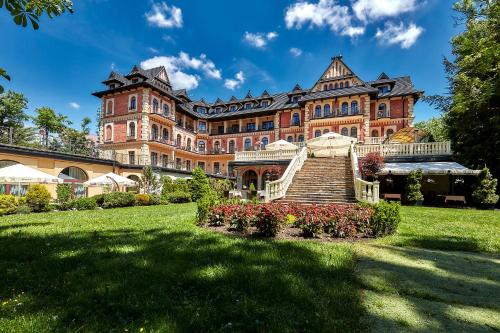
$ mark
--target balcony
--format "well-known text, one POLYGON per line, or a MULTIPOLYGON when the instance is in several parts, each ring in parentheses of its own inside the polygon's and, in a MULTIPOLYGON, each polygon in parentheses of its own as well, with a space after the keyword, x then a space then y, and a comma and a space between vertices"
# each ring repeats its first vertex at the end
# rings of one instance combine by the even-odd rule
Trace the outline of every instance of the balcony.
POLYGON ((311 119, 318 119, 333 118, 342 117, 355 116, 362 115, 363 111, 358 107, 354 108, 349 107, 347 108, 343 108, 335 109, 331 112, 326 114, 321 113, 321 115, 317 115, 313 113, 313 117, 312 115, 311 119))
POLYGON ((172 114, 155 113, 150 113, 150 115, 154 116, 158 116, 164 119, 168 119, 168 120, 176 122, 175 116, 172 114))
POLYGON ((298 149, 293 150, 280 150, 276 151, 272 150, 261 150, 251 151, 251 150, 240 152, 235 152, 235 161, 247 161, 270 160, 291 160, 298 154, 298 149))
POLYGON ((267 131, 274 130, 274 126, 259 126, 258 128, 250 129, 249 129, 245 127, 244 128, 240 130, 239 128, 228 128, 224 131, 220 131, 219 129, 213 129, 210 131, 210 135, 222 135, 229 134, 246 133, 250 133, 262 131, 267 131))
POLYGON ((370 153, 377 153, 383 156, 418 156, 441 155, 451 155, 452 153, 450 142, 433 142, 429 143, 419 143, 397 144, 361 145, 357 145, 355 149, 358 157, 362 157, 370 153))

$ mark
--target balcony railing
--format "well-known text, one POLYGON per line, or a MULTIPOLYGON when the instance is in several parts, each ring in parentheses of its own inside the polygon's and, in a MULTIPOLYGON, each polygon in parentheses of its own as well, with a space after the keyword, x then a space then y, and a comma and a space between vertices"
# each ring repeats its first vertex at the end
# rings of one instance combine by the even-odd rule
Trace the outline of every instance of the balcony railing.
POLYGON ((342 117, 353 116, 362 115, 363 113, 362 109, 358 108, 353 108, 349 107, 347 108, 343 108, 335 109, 328 113, 315 114, 314 110, 313 112, 312 119, 332 118, 337 117, 342 117))
POLYGON ((230 127, 225 130, 220 131, 219 129, 213 129, 210 131, 210 135, 219 135, 230 134, 245 133, 249 133, 261 131, 269 131, 274 130, 274 126, 258 126, 260 127, 252 128, 250 129, 245 127, 241 129, 237 128, 232 128, 230 127))
POLYGON ((295 149, 293 150, 276 150, 278 151, 270 150, 244 151, 235 153, 235 161, 246 161, 269 160, 290 160, 294 158, 298 153, 299 149, 295 149))
POLYGON ((420 143, 398 144, 361 145, 357 145, 355 149, 358 156, 361 157, 365 156, 369 153, 377 153, 383 156, 417 156, 440 155, 451 155, 452 153, 450 142, 432 142, 430 143, 420 143))

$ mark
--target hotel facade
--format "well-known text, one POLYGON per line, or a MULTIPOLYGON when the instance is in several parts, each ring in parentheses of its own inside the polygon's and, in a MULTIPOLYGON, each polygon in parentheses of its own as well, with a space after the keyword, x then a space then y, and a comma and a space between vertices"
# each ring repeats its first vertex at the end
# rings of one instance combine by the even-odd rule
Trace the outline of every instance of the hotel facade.
POLYGON ((233 176, 232 162, 236 152, 259 150, 264 150, 267 144, 281 139, 298 144, 330 131, 355 138, 361 143, 379 143, 400 129, 414 126, 414 106, 423 92, 414 87, 409 76, 392 78, 382 72, 375 80, 365 81, 355 74, 343 60, 341 56, 335 56, 312 88, 304 88, 297 84, 290 91, 270 94, 267 90, 256 96, 249 92, 242 98, 231 97, 228 101, 218 99, 211 103, 204 99, 193 101, 186 90, 173 90, 164 66, 145 70, 135 65, 129 74, 123 75, 113 71, 104 82, 107 88, 92 94, 101 99, 100 133, 99 137, 100 149, 111 158, 127 165, 145 165, 186 170, 199 166, 208 173, 233 176))

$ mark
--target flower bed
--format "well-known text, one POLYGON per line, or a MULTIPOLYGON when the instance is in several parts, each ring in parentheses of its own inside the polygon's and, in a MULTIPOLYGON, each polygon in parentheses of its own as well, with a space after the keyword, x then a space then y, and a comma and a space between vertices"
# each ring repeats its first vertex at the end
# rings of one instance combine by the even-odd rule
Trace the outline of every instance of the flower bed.
POLYGON ((210 209, 206 221, 209 227, 245 233, 254 233, 266 237, 275 237, 280 233, 292 228, 299 229, 302 237, 358 238, 367 237, 378 237, 395 232, 400 219, 399 214, 399 204, 382 202, 376 206, 356 204, 294 205, 278 203, 254 204, 224 204, 215 206, 210 209))

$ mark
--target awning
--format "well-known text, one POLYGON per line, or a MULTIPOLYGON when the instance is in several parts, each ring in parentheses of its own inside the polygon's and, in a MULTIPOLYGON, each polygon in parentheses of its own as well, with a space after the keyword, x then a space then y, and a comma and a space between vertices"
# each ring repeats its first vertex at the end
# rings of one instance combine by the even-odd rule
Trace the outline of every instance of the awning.
POLYGON ((123 177, 113 173, 108 173, 93 179, 85 182, 84 184, 88 186, 102 186, 111 185, 126 186, 130 186, 130 187, 138 185, 137 182, 134 181, 130 179, 123 177))
POLYGON ((465 167, 458 163, 454 162, 417 162, 415 163, 385 163, 385 166, 379 174, 382 175, 392 174, 393 175, 407 175, 414 170, 421 169, 424 175, 444 175, 448 174, 457 175, 478 175, 480 172, 480 170, 472 170, 465 167))
POLYGON ((0 169, 0 183, 59 183, 63 180, 59 178, 30 167, 20 164, 16 164, 6 167, 0 169))

